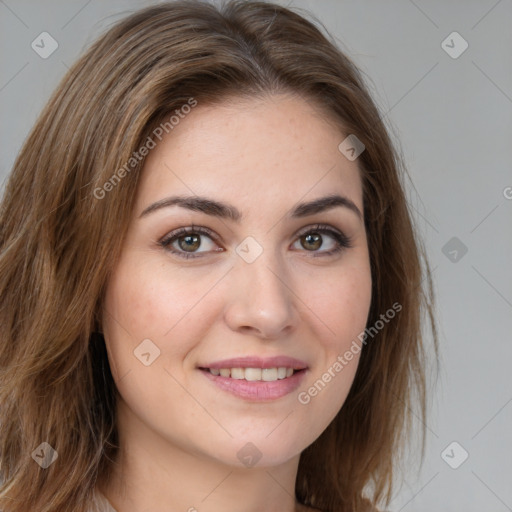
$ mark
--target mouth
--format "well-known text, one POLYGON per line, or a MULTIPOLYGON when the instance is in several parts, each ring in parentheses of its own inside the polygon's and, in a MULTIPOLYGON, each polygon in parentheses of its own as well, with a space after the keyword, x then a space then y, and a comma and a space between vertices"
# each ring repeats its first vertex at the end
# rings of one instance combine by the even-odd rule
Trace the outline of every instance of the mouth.
POLYGON ((250 367, 216 368, 202 368, 198 368, 203 371, 208 372, 212 375, 234 380, 244 380, 250 382, 264 381, 265 382, 274 382, 280 380, 290 379, 295 373, 305 372, 305 369, 296 369, 289 367, 282 367, 262 368, 250 367))
POLYGON ((226 393, 248 401, 255 402, 271 401, 284 397, 297 389, 303 381, 308 370, 308 366, 304 361, 291 357, 281 355, 270 357, 251 356, 231 358, 202 364, 197 367, 210 383, 226 393))
POLYGON ((295 391, 303 382, 309 366, 303 361, 286 356, 281 356, 265 358, 255 357, 238 357, 200 365, 196 368, 207 378, 208 382, 226 393, 249 402, 269 402, 286 396, 295 391))

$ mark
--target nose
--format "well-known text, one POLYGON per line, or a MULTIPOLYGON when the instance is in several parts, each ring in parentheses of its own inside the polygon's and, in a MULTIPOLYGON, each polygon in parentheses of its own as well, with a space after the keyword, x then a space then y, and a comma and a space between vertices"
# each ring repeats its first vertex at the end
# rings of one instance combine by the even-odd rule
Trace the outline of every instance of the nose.
POLYGON ((243 333, 248 333, 266 339, 277 339, 291 333, 295 328, 298 322, 299 314, 297 308, 297 293, 292 286, 282 263, 278 262, 277 258, 271 257, 270 251, 264 251, 254 262, 248 263, 241 258, 236 263, 230 274, 229 293, 228 303, 225 309, 225 320, 232 331, 243 333))

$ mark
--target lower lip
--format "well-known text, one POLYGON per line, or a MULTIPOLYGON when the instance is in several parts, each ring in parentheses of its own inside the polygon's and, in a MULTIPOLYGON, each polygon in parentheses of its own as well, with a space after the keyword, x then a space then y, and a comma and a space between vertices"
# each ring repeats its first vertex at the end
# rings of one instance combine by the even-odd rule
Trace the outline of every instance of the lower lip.
POLYGON ((248 381, 244 379, 235 379, 213 375, 207 370, 200 370, 203 374, 221 389, 240 398, 253 401, 269 401, 278 399, 285 396, 298 388, 305 377, 306 370, 301 370, 296 372, 290 377, 275 381, 248 381))

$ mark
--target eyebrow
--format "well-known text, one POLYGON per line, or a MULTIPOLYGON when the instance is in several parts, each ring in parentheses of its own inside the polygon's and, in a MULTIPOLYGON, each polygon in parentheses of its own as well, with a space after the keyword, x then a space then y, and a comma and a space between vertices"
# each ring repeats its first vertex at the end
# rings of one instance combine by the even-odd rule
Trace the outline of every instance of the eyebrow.
MULTIPOLYGON (((144 217, 151 213, 161 209, 173 206, 179 206, 188 210, 197 211, 219 218, 231 220, 238 223, 242 220, 243 215, 237 208, 232 205, 201 196, 172 196, 160 200, 150 205, 143 210, 139 217, 140 218, 144 217)), ((360 220, 363 220, 363 215, 355 203, 348 198, 340 195, 334 194, 296 205, 287 215, 290 218, 300 218, 323 212, 338 207, 343 207, 348 209, 357 215, 360 220)))

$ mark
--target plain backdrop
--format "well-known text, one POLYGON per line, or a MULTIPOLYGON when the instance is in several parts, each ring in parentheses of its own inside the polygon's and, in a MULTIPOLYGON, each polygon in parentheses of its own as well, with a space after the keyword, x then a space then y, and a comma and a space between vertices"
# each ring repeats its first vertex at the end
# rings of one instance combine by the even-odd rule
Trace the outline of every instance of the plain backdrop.
MULTIPOLYGON (((498 512, 512 511, 512 382, 510 368, 512 360, 512 275, 511 268, 512 238, 512 0, 450 1, 403 0, 381 1, 298 0, 279 4, 312 12, 364 72, 373 95, 404 157, 411 180, 408 189, 412 211, 426 246, 437 293, 442 365, 432 394, 425 462, 419 470, 411 466, 406 472, 404 485, 398 490, 389 510, 427 512, 435 511, 498 512)), ((79 53, 111 24, 136 9, 156 2, 125 0, 102 2, 95 0, 40 1, 0 0, 0 97, 1 119, 0 183, 5 181, 23 141, 48 97, 79 53), (31 47, 43 31, 49 33, 59 46, 49 57, 43 58, 31 47)))

